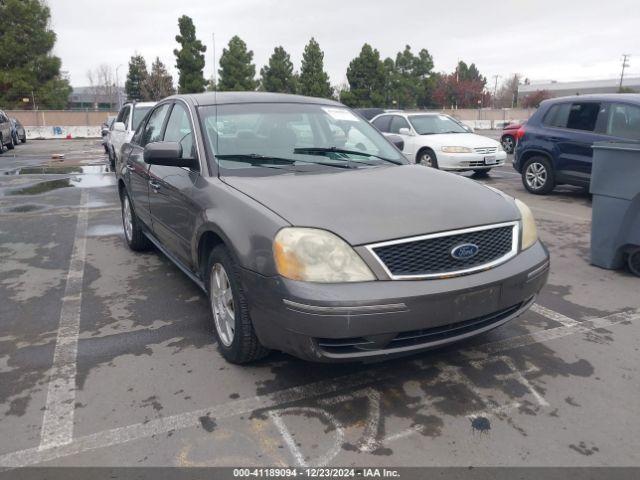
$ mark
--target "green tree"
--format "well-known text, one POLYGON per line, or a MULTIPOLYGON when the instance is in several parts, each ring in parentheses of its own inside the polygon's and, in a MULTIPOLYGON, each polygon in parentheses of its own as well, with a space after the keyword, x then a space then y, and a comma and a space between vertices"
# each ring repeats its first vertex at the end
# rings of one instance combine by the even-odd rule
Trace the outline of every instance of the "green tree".
POLYGON ((0 104, 7 108, 13 108, 24 105, 21 99, 34 97, 39 108, 63 109, 67 104, 71 88, 67 80, 60 76, 61 60, 51 53, 56 40, 56 34, 50 27, 50 9, 42 0, 0 0, 0 104))
POLYGON ((316 97, 331 98, 333 94, 333 90, 330 84, 328 74, 324 71, 324 67, 323 63, 324 55, 317 41, 313 37, 305 47, 303 54, 301 69, 299 79, 299 93, 310 96, 316 97))
POLYGON ((129 67, 125 84, 125 89, 128 99, 134 101, 139 101, 144 99, 143 86, 148 77, 148 73, 145 59, 142 55, 136 54, 130 58, 129 67))
POLYGON ((257 87, 259 83, 255 80, 256 68, 253 62, 253 51, 247 49, 246 43, 239 36, 234 36, 229 41, 228 48, 224 48, 220 60, 219 79, 217 88, 221 91, 254 91, 257 87))
POLYGON ((184 15, 178 19, 179 30, 180 34, 175 37, 176 41, 180 44, 181 49, 174 49, 174 54, 176 57, 176 67, 179 72, 179 77, 178 88, 180 93, 196 93, 203 92, 207 84, 203 74, 203 70, 205 63, 204 51, 206 51, 206 47, 201 41, 197 39, 195 27, 191 18, 184 15))
POLYGON ((395 100, 398 107, 403 108, 412 108, 428 106, 431 101, 431 91, 433 90, 434 82, 432 73, 433 65, 433 60, 427 49, 421 49, 418 55, 414 55, 409 45, 406 45, 405 49, 397 54, 391 79, 392 87, 392 100, 395 100))
POLYGON ((347 71, 347 77, 349 84, 349 89, 340 93, 340 101, 352 107, 380 107, 385 105, 386 70, 384 64, 380 58, 379 52, 366 43, 363 46, 359 55, 351 61, 347 71))
POLYGON ((293 71, 293 65, 289 55, 281 45, 275 48, 273 53, 269 59, 268 64, 263 67, 260 72, 261 76, 261 89, 269 92, 292 93, 296 93, 296 76, 293 71))
POLYGON ((164 98, 175 94, 175 89, 173 85, 173 78, 167 71, 165 66, 158 57, 153 63, 150 72, 142 86, 143 99, 150 101, 158 101, 164 98))

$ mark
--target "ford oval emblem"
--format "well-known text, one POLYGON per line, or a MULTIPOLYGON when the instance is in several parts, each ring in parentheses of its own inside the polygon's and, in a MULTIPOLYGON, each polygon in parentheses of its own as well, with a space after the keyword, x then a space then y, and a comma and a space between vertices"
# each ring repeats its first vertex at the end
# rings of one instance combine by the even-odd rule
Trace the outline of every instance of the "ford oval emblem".
POLYGON ((480 250, 478 246, 472 243, 466 243, 455 246, 451 251, 450 254, 454 259, 459 260, 467 260, 477 255, 480 250))

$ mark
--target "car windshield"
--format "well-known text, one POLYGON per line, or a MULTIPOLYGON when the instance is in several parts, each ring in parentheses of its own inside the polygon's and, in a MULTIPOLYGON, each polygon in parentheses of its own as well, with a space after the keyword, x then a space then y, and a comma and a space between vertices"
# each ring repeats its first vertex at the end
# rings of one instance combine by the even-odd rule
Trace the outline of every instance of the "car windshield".
POLYGON ((437 134, 454 133, 468 133, 468 131, 458 123, 446 115, 410 115, 408 118, 417 133, 421 135, 437 134))
POLYGON ((133 110, 132 128, 135 132, 141 122, 152 107, 135 106, 134 111, 133 110))
POLYGON ((347 108, 327 105, 292 103, 244 103, 201 107, 200 116, 210 149, 215 154, 216 160, 227 175, 237 170, 269 168, 271 172, 281 171, 335 168, 361 168, 384 165, 394 165, 407 163, 403 155, 384 138, 373 126, 347 108))

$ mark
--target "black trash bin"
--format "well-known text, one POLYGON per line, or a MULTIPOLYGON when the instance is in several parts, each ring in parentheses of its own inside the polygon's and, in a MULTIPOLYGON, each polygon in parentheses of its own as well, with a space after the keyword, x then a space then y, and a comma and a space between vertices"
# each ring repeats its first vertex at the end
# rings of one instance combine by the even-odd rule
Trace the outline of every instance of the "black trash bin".
POLYGON ((606 142, 598 142, 593 145, 593 165, 590 188, 593 198, 591 241, 591 264, 608 269, 617 269, 622 267, 626 260, 633 272, 640 276, 639 266, 640 258, 640 143, 606 142))

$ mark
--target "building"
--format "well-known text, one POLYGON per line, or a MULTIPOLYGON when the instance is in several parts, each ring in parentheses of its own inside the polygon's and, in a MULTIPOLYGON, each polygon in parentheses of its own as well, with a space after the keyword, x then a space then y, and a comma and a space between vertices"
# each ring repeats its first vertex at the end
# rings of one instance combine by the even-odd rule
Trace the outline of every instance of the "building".
POLYGON ((117 111, 127 98, 123 87, 107 86, 98 86, 90 87, 74 87, 68 99, 68 108, 71 109, 83 110, 87 109, 92 110, 117 111))
MULTIPOLYGON (((570 96, 584 94, 594 94, 615 93, 619 92, 620 82, 619 78, 617 79, 593 80, 586 81, 564 82, 559 82, 553 81, 541 83, 521 84, 518 90, 518 102, 530 94, 539 91, 547 91, 551 97, 555 97, 570 96)), ((623 88, 629 89, 640 92, 640 78, 625 78, 623 81, 623 88)))

